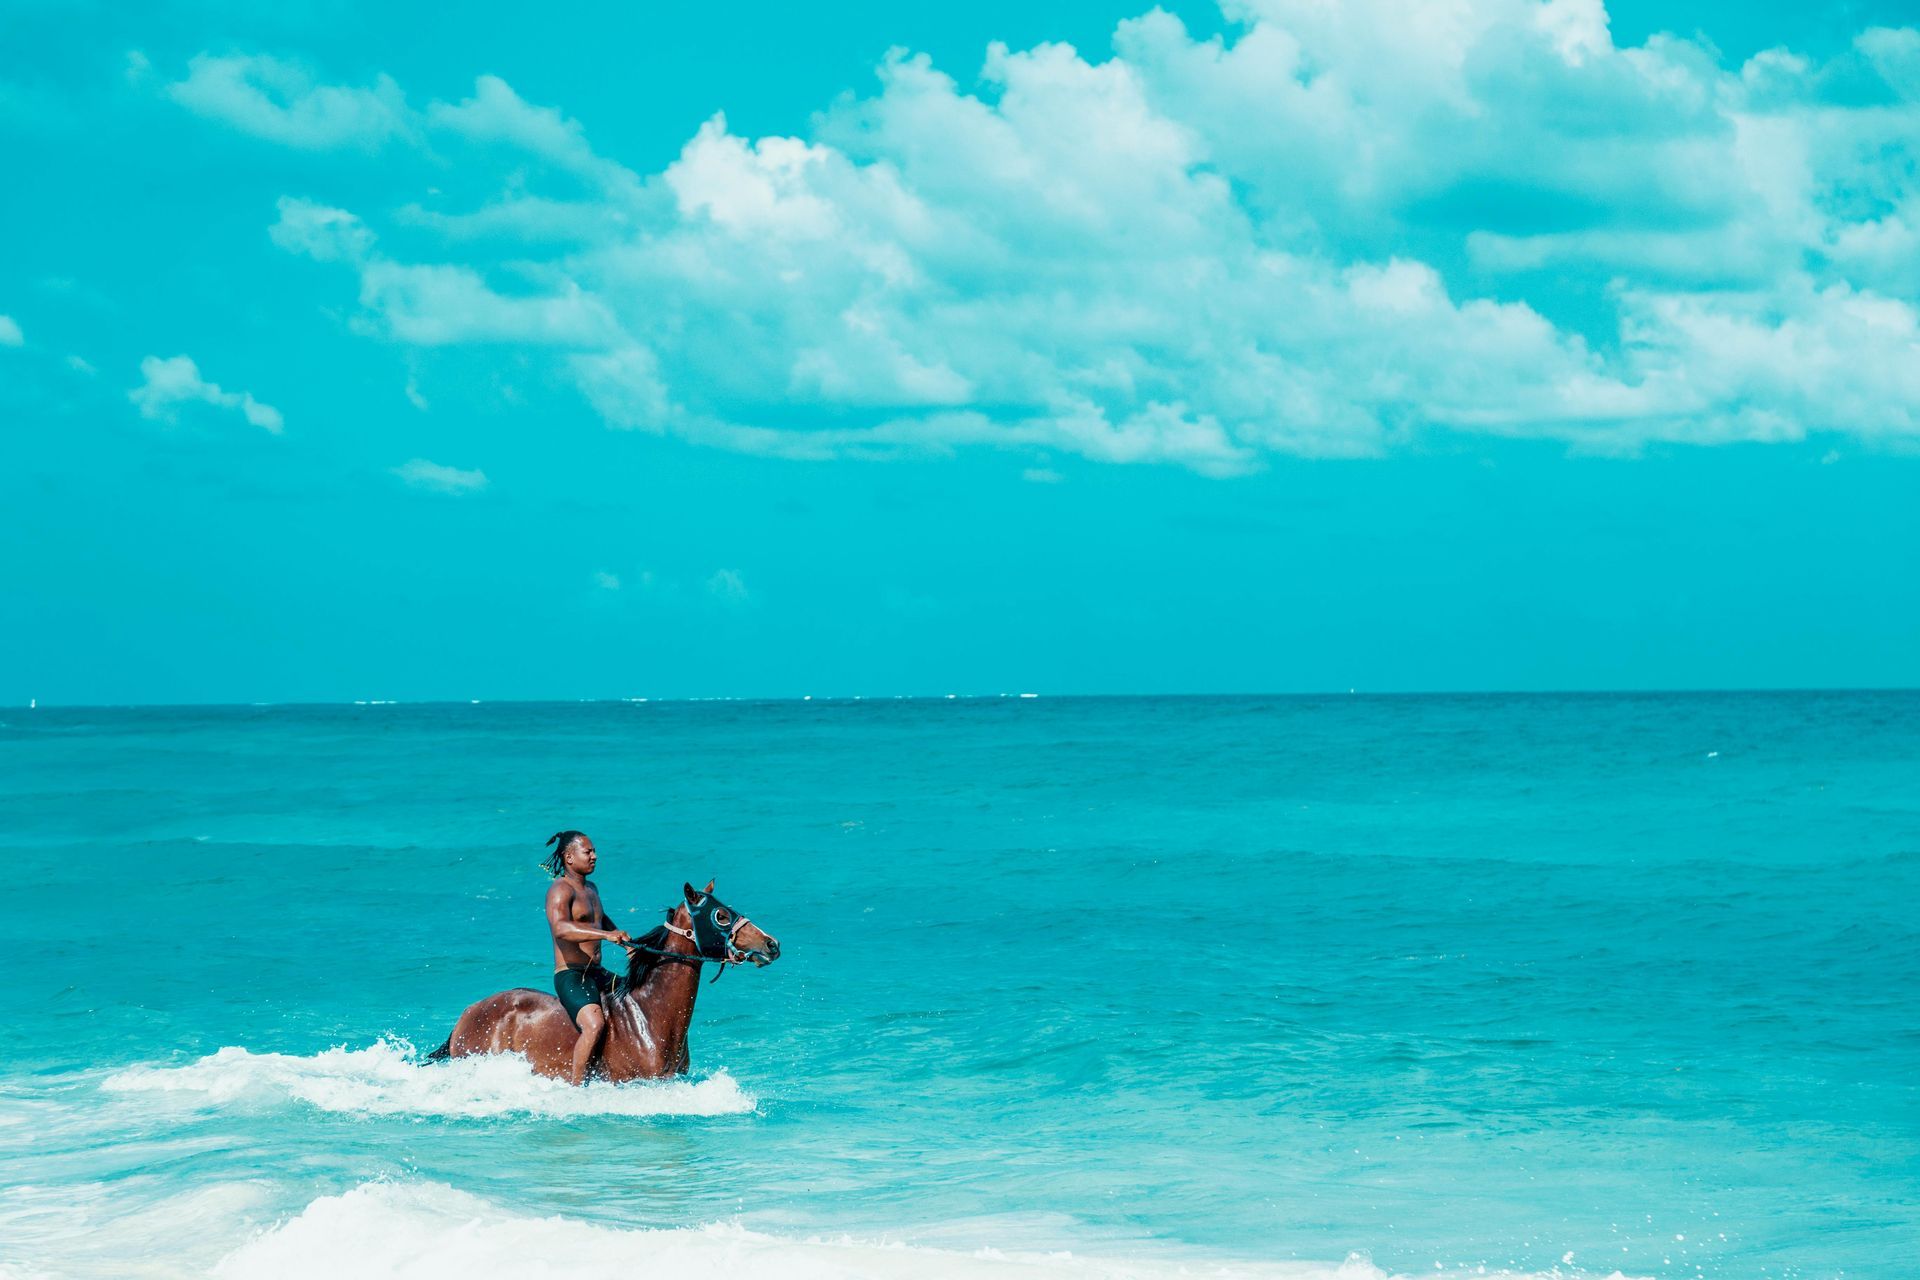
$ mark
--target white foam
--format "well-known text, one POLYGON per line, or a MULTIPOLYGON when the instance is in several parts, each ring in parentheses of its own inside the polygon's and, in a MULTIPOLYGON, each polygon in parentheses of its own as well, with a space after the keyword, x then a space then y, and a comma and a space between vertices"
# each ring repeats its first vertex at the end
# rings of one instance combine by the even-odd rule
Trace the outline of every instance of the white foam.
POLYGON ((181 1066, 133 1066, 109 1076, 101 1087, 115 1093, 171 1094, 216 1107, 297 1101, 331 1112, 478 1118, 518 1115, 549 1117, 602 1116, 712 1116, 753 1112, 758 1103, 723 1070, 705 1078, 613 1085, 597 1082, 581 1088, 536 1075, 518 1055, 479 1056, 429 1064, 405 1041, 384 1041, 363 1049, 336 1048, 308 1056, 253 1052, 234 1046, 181 1066))
POLYGON ((15 1187, 0 1193, 0 1267, 0 1280, 166 1280, 205 1275, 220 1258, 276 1219, 274 1187, 264 1181, 221 1182, 152 1201, 145 1198, 145 1178, 112 1182, 15 1187))
POLYGON ((675 1229, 628 1228, 563 1217, 515 1215, 478 1198, 435 1183, 369 1184, 309 1203, 301 1213, 228 1254, 213 1271, 216 1276, 376 1280, 385 1277, 553 1278, 624 1273, 673 1276, 765 1275, 790 1280, 1198 1280, 1396 1280, 1358 1255, 1340 1263, 1240 1261, 1184 1256, 1095 1257, 1074 1254, 936 1249, 844 1237, 786 1238, 727 1224, 675 1229))

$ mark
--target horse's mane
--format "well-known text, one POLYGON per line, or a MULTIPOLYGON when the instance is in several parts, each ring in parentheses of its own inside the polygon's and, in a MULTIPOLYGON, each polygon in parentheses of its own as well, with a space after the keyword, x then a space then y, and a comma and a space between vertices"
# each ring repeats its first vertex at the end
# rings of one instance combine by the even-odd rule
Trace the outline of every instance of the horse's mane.
POLYGON ((668 961, 658 952, 666 949, 666 940, 671 934, 664 923, 647 933, 636 938, 635 942, 651 950, 634 950, 629 953, 628 972, 620 987, 620 993, 634 990, 643 985, 655 967, 668 961))

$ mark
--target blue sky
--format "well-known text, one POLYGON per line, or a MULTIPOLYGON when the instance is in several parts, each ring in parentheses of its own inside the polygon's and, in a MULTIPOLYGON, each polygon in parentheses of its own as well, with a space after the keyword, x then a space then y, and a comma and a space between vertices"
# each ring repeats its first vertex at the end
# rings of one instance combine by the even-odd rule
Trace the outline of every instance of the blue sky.
POLYGON ((1900 6, 1448 4, 800 6, 468 5, 460 14, 359 4, 100 6, 19 2, 0 15, 0 236, 0 702, 122 702, 894 693, 1855 686, 1920 684, 1920 35, 1900 6))

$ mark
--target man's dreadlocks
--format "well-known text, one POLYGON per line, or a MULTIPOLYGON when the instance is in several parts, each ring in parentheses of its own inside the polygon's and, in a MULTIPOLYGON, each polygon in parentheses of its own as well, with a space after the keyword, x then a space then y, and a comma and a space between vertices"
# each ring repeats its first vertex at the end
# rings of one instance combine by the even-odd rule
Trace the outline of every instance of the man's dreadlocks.
POLYGON ((554 849, 543 861, 542 865, 556 878, 565 873, 565 855, 575 842, 585 838, 584 833, 576 830, 565 830, 555 834, 545 843, 554 849))

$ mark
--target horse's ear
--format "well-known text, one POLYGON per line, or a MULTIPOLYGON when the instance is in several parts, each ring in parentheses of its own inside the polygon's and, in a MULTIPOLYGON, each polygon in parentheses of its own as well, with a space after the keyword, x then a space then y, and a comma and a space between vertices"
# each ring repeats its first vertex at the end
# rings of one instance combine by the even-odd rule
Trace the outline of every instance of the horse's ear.
POLYGON ((683 883, 683 890, 686 901, 690 906, 698 904, 702 895, 689 883, 683 883))
POLYGON ((715 879, 710 879, 704 892, 709 895, 713 893, 715 885, 715 879))

